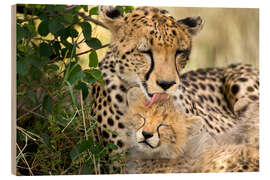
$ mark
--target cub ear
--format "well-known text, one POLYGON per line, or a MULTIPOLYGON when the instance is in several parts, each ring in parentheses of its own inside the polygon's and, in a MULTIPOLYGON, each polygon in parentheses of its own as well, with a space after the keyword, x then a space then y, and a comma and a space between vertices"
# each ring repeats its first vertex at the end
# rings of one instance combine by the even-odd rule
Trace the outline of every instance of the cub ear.
POLYGON ((141 106, 144 106, 144 102, 145 104, 144 99, 145 99, 144 95, 142 91, 139 87, 134 87, 130 89, 129 89, 127 93, 127 99, 129 106, 133 106, 134 104, 137 105, 137 104, 141 106))
POLYGON ((99 16, 103 21, 106 27, 107 26, 113 33, 118 31, 118 30, 122 25, 124 21, 123 20, 123 14, 116 8, 112 6, 99 6, 99 16))
POLYGON ((197 17, 188 17, 184 19, 178 20, 177 22, 183 25, 187 28, 188 33, 191 35, 195 35, 202 30, 204 23, 203 19, 199 16, 197 17))

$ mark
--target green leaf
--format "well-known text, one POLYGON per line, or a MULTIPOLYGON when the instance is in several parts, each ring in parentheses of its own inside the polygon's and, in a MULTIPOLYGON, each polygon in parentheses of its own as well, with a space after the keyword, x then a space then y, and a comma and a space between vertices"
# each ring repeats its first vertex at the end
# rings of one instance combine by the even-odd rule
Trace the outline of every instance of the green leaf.
POLYGON ((50 113, 52 113, 53 107, 52 98, 48 95, 46 95, 43 99, 43 104, 42 102, 43 109, 50 113))
POLYGON ((91 40, 86 40, 86 44, 93 49, 95 49, 96 50, 101 48, 102 47, 102 43, 98 40, 100 39, 94 38, 89 39, 91 40))
POLYGON ((60 21, 56 18, 54 18, 50 20, 48 25, 49 31, 53 33, 53 34, 57 36, 59 31, 63 29, 64 29, 64 27, 61 23, 61 21, 60 21))
POLYGON ((72 84, 73 84, 77 81, 83 78, 84 76, 84 74, 80 65, 78 64, 71 63, 75 65, 71 65, 70 74, 69 72, 68 81, 72 84))
POLYGON ((44 42, 43 41, 40 45, 40 50, 39 48, 40 54, 40 55, 46 57, 50 57, 53 53, 53 48, 48 44, 44 42))
POLYGON ((50 145, 50 138, 48 134, 44 133, 43 134, 42 132, 41 137, 46 146, 49 147, 50 145))
POLYGON ((73 147, 69 154, 71 159, 73 160, 78 156, 79 152, 79 146, 77 145, 73 147))
POLYGON ((67 84, 69 89, 70 95, 72 99, 73 104, 76 105, 75 97, 74 97, 72 85, 67 81, 66 80, 66 84, 67 84))
POLYGON ((29 71, 31 66, 30 62, 26 59, 21 60, 17 61, 17 73, 23 76, 27 75, 29 71))
POLYGON ((89 93, 87 85, 83 82, 79 82, 78 85, 82 91, 83 100, 85 100, 89 93))
POLYGON ((89 55, 89 67, 97 67, 98 63, 98 58, 97 54, 95 50, 93 50, 89 55))
POLYGON ((91 69, 90 71, 91 75, 97 80, 100 81, 104 78, 102 78, 102 74, 100 70, 95 69, 91 69))
POLYGON ((47 36, 49 33, 48 21, 46 20, 44 21, 43 21, 39 24, 38 29, 38 31, 41 36, 47 36))
POLYGON ((113 150, 117 150, 119 148, 113 143, 108 143, 107 146, 108 148, 113 150))
POLYGON ((83 71, 85 75, 83 79, 85 82, 90 83, 95 83, 97 81, 91 74, 89 69, 87 70, 85 70, 83 71))
POLYGON ((89 14, 90 16, 94 15, 98 15, 98 7, 94 7, 90 9, 89 14))
POLYGON ((42 77, 42 73, 38 68, 34 68, 33 66, 32 71, 33 72, 31 72, 33 80, 40 81, 41 75, 42 77))
POLYGON ((124 12, 124 10, 122 6, 116 6, 115 8, 119 10, 121 13, 122 15, 124 12))
POLYGON ((124 11, 125 13, 129 13, 133 11, 134 9, 134 7, 132 6, 125 6, 125 10, 124 11))
POLYGON ((86 40, 89 41, 91 40, 92 28, 90 23, 86 22, 82 22, 81 24, 80 22, 80 25, 82 29, 83 34, 86 40))
POLYGON ((93 145, 94 147, 93 139, 90 139, 82 141, 80 145, 79 150, 80 153, 85 151, 92 147, 93 145))
POLYGON ((34 104, 36 100, 36 95, 32 90, 28 90, 30 91, 27 91, 27 95, 34 104))

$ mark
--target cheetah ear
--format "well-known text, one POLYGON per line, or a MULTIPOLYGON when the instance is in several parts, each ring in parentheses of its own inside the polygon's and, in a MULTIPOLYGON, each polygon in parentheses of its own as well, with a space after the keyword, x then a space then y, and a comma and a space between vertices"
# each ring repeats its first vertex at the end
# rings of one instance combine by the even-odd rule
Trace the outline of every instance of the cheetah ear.
POLYGON ((178 20, 177 22, 184 25, 186 28, 187 26, 187 30, 190 35, 195 35, 202 30, 204 23, 203 19, 199 16, 197 17, 188 17, 184 19, 178 20))
POLYGON ((120 11, 120 10, 112 6, 99 6, 99 16, 103 21, 106 27, 108 27, 110 29, 112 33, 116 33, 121 26, 122 26, 124 22, 123 18, 123 14, 120 11))

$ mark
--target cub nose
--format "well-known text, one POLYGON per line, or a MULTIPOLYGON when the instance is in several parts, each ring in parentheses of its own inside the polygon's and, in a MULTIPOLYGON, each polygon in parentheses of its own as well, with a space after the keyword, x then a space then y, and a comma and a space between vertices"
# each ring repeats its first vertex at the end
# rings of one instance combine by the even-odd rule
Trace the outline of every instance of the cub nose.
POLYGON ((144 131, 142 131, 142 134, 146 140, 147 139, 153 137, 153 133, 144 131))
POLYGON ((162 81, 156 81, 157 84, 164 90, 170 89, 169 88, 173 85, 177 83, 174 81, 166 81, 160 80, 162 81))

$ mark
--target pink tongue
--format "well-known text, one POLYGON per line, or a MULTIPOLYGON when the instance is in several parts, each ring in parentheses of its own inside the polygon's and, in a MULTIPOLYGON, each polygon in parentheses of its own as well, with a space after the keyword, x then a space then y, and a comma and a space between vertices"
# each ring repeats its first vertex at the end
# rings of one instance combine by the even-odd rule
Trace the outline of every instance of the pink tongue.
POLYGON ((154 103, 159 101, 163 101, 168 99, 169 98, 168 94, 164 93, 155 93, 152 97, 152 99, 144 106, 149 107, 154 103))

